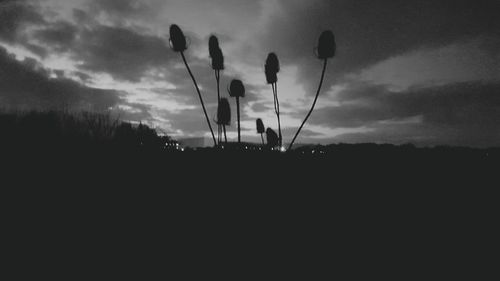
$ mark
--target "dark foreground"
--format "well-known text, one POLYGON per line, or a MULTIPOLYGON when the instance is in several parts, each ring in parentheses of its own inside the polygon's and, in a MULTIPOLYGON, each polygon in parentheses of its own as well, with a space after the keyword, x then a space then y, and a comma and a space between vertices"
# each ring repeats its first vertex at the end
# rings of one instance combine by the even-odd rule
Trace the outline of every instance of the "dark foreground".
POLYGON ((29 149, 4 149, 2 159, 2 184, 4 252, 21 281, 28 275, 58 279, 110 280, 123 276, 139 280, 165 278, 193 280, 211 278, 269 280, 294 278, 307 280, 334 278, 358 280, 363 277, 401 279, 447 279, 453 275, 477 280, 484 275, 492 262, 486 255, 494 251, 498 218, 498 150, 425 150, 345 146, 325 154, 296 152, 286 153, 202 150, 188 152, 109 148, 40 148, 35 145, 29 149))

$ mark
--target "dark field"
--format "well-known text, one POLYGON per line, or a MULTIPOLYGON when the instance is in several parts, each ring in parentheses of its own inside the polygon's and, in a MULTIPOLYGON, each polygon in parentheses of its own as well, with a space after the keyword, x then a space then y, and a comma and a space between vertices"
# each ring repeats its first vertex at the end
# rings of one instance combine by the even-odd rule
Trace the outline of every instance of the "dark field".
MULTIPOLYGON (((115 128, 106 136, 84 129, 69 133, 50 120, 27 141, 25 131, 14 126, 15 132, 2 136, 2 169, 3 231, 7 244, 6 251, 12 264, 29 266, 38 275, 66 279, 113 279, 120 275, 144 280, 163 273, 158 269, 168 267, 173 271, 190 272, 183 279, 216 276, 227 278, 278 279, 289 277, 304 279, 318 279, 335 267, 340 272, 357 272, 351 278, 386 276, 396 278, 429 276, 431 268, 442 272, 432 277, 466 276, 475 279, 483 273, 479 269, 488 262, 483 254, 492 250, 498 211, 498 149, 439 148, 421 149, 412 146, 372 145, 333 145, 325 147, 307 147, 286 153, 238 150, 235 146, 226 150, 206 149, 179 151, 158 144, 145 128, 142 135, 130 126, 118 139, 115 128)), ((25 269, 18 279, 25 279, 25 269)))

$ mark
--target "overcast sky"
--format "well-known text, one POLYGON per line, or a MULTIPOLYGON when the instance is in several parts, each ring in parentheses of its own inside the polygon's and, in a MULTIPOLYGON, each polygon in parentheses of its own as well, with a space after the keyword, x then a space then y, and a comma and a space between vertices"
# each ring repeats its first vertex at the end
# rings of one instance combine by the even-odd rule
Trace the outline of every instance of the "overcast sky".
MULTIPOLYGON (((179 54, 168 48, 168 27, 174 22, 183 29, 190 42, 187 58, 200 85, 210 117, 214 118, 216 111, 216 92, 214 75, 208 54, 208 38, 212 33, 218 36, 226 65, 221 81, 223 96, 227 96, 226 88, 232 78, 242 79, 247 89, 246 97, 242 101, 242 140, 260 141, 255 128, 255 118, 262 118, 266 127, 277 129, 271 86, 266 84, 264 65, 268 52, 277 52, 282 67, 278 75, 278 93, 280 100, 284 143, 289 142, 311 105, 321 72, 322 62, 313 55, 320 32, 329 28, 335 33, 338 49, 337 55, 329 61, 325 82, 317 106, 297 142, 318 143, 344 142, 413 143, 421 145, 449 144, 454 145, 489 146, 500 145, 500 6, 499 0, 384 0, 374 1, 352 0, 37 0, 0 0, 0 107, 6 109, 57 109, 111 111, 125 120, 147 123, 176 138, 210 135, 196 93, 179 54)), ((234 139, 236 128, 233 115, 229 136, 234 139)), ((229 99, 234 113, 234 99, 229 99)))

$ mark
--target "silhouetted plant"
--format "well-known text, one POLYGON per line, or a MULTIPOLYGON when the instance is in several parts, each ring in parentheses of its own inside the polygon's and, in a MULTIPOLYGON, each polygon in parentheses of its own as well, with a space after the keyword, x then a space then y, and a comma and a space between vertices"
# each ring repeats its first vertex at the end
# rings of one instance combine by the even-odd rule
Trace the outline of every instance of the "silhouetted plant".
POLYGON ((170 42, 172 49, 176 52, 180 52, 181 56, 190 76, 192 79, 200 100, 204 114, 205 114, 206 120, 208 125, 213 139, 214 145, 218 145, 210 122, 198 85, 195 78, 193 75, 185 57, 184 52, 187 48, 186 42, 186 38, 183 33, 179 26, 172 24, 170 27, 170 42))
POLYGON ((258 118, 256 121, 256 123, 257 133, 261 135, 262 144, 264 145, 265 144, 264 141, 263 134, 265 133, 265 129, 262 119, 258 118))
POLYGON ((239 99, 245 96, 245 89, 243 84, 241 80, 233 79, 230 84, 229 90, 229 95, 236 98, 237 112, 238 133, 238 143, 241 143, 240 124, 240 104, 239 99))
POLYGON ((291 142, 288 148, 289 151, 294 143, 302 128, 313 111, 319 95, 324 78, 325 73, 328 59, 334 57, 336 50, 336 45, 335 38, 333 32, 328 30, 323 32, 320 36, 318 41, 317 52, 317 57, 323 60, 323 67, 319 85, 311 108, 307 114, 291 142))
POLYGON ((218 103, 217 118, 217 124, 223 128, 223 130, 225 142, 227 144, 226 126, 230 125, 231 116, 231 112, 229 103, 227 99, 225 98, 221 98, 218 103))
MULTIPOLYGON (((217 86, 217 99, 219 104, 221 98, 220 95, 220 71, 224 69, 224 59, 222 51, 220 48, 218 40, 216 36, 212 35, 209 39, 209 54, 211 58, 212 62, 211 64, 213 69, 214 69, 216 82, 217 86)), ((221 125, 218 125, 218 134, 217 139, 219 144, 221 141, 221 125)))
POLYGON ((268 84, 271 84, 273 92, 274 102, 274 107, 277 118, 278 123, 279 143, 281 147, 282 141, 282 137, 280 119, 280 113, 279 102, 277 92, 277 74, 280 70, 279 61, 275 53, 269 53, 267 59, 266 58, 265 71, 266 79, 268 84))
POLYGON ((267 128, 266 132, 267 144, 270 148, 273 148, 279 145, 279 140, 278 136, 275 131, 270 128, 267 128))

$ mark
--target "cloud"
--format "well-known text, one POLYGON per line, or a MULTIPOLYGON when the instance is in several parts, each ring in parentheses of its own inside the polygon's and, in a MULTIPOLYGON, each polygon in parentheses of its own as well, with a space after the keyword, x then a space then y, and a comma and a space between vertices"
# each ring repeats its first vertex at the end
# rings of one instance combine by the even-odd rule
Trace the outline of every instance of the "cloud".
POLYGON ((19 0, 5 0, 0 3, 0 39, 9 42, 13 42, 20 39, 22 35, 21 30, 23 30, 26 25, 43 23, 45 22, 42 16, 36 12, 34 7, 27 1, 19 0))
POLYGON ((108 73, 117 79, 122 79, 132 81, 140 81, 147 71, 153 68, 162 67, 167 64, 172 55, 171 51, 164 40, 155 36, 140 34, 128 29, 105 26, 97 26, 90 29, 85 29, 79 34, 80 38, 77 43, 72 54, 75 60, 83 62, 78 66, 82 69, 97 72, 104 72, 108 73))
MULTIPOLYGON (((492 145, 500 145, 500 133, 497 128, 500 114, 500 83, 466 82, 434 87, 415 87, 402 92, 394 92, 381 85, 372 85, 356 86, 337 96, 340 106, 324 107, 314 112, 310 119, 309 124, 326 126, 332 128, 353 128, 364 126, 373 129, 370 133, 347 135, 351 137, 356 136, 358 141, 363 140, 367 142, 388 139, 392 133, 392 143, 395 139, 419 141, 424 138, 430 143, 464 143, 477 146, 492 145)), ((346 139, 345 136, 338 139, 346 139)))
POLYGON ((22 61, 17 61, 12 54, 9 54, 5 49, 0 47, 0 92, 0 103, 3 108, 22 109, 32 109, 87 110, 104 111, 118 104, 122 99, 119 92, 111 90, 104 90, 87 87, 67 78, 50 78, 50 71, 42 67, 35 59, 27 58, 22 61))
POLYGON ((421 86, 440 85, 451 84, 460 82, 481 81, 500 81, 500 38, 495 37, 479 37, 437 48, 425 48, 403 54, 404 55, 395 56, 364 69, 358 74, 351 76, 364 81, 368 81, 372 83, 389 85, 395 89, 403 90, 416 85, 421 86))
POLYGON ((47 25, 35 31, 34 36, 39 43, 50 48, 52 53, 68 53, 80 70, 96 73, 106 73, 118 80, 122 80, 138 82, 152 69, 161 68, 168 64, 173 55, 165 40, 156 36, 145 34, 140 34, 136 31, 125 28, 101 25, 97 25, 78 27, 74 23, 59 21, 47 25))
POLYGON ((406 1, 390 0, 378 1, 316 0, 304 2, 297 1, 280 1, 281 12, 274 17, 259 40, 271 50, 275 50, 284 63, 292 63, 301 65, 301 72, 299 76, 302 82, 308 85, 308 92, 312 92, 320 69, 320 62, 314 59, 313 50, 317 43, 317 39, 321 31, 327 29, 333 30, 336 36, 338 50, 337 55, 330 63, 326 88, 348 73, 354 72, 391 57, 424 47, 431 48, 442 46, 482 35, 489 36, 497 36, 500 25, 496 13, 500 8, 500 2, 495 0, 470 1, 466 0, 418 1, 406 1))
POLYGON ((35 31, 33 35, 37 40, 45 45, 50 45, 55 52, 66 52, 70 51, 77 37, 78 28, 74 25, 68 22, 60 21, 56 21, 58 22, 48 24, 44 29, 40 29, 35 31))

